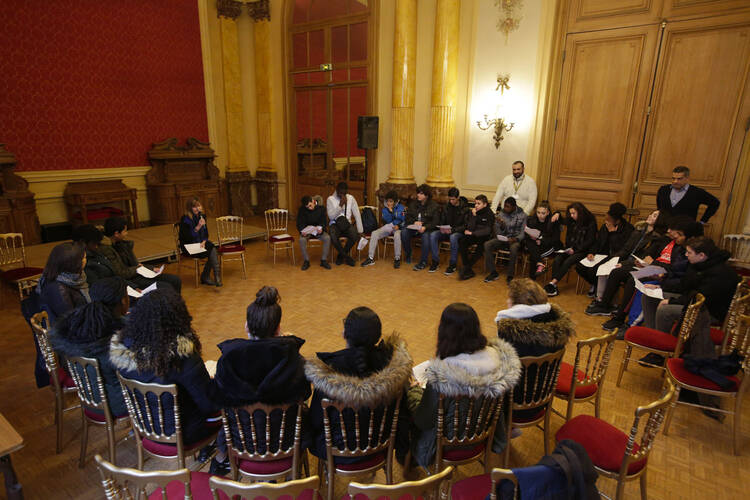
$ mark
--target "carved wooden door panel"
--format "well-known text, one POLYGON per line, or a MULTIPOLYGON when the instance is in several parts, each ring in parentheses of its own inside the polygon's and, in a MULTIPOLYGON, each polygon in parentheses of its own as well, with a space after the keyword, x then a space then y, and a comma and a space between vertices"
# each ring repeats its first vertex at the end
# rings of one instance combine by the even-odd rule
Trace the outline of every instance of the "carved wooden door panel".
POLYGON ((654 25, 597 32, 572 34, 567 36, 551 171, 551 186, 549 198, 554 208, 561 208, 574 201, 583 201, 593 213, 604 214, 610 202, 619 201, 629 205, 645 124, 646 112, 659 28, 654 25))
POLYGON ((634 205, 644 213, 655 208, 658 187, 670 181, 671 171, 676 165, 685 165, 691 169, 691 183, 706 189, 721 200, 720 210, 711 220, 707 233, 714 237, 719 237, 740 155, 745 128, 750 115, 750 14, 745 14, 667 23, 663 39, 659 65, 655 79, 651 114, 645 137, 644 148, 634 205))
MULTIPOLYGON (((568 33, 601 29, 606 29, 616 26, 622 27, 649 24, 656 24, 661 21, 660 12, 662 8, 662 0, 571 0, 569 4, 568 17, 568 33)), ((677 2, 681 0, 671 0, 677 2)))

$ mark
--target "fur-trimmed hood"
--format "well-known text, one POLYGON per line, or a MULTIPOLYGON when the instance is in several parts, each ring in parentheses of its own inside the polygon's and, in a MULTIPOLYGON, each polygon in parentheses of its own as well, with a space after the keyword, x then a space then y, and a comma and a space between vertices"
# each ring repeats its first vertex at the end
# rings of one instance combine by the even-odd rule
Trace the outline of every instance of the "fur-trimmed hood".
POLYGON ((384 339, 384 343, 392 348, 392 356, 387 365, 381 370, 363 378, 340 373, 317 357, 308 360, 305 365, 305 374, 315 389, 320 391, 329 397, 348 405, 356 407, 375 407, 392 401, 406 386, 411 376, 413 361, 406 348, 405 342, 395 333, 384 339))
POLYGON ((67 356, 74 356, 97 357, 106 355, 109 350, 111 337, 107 336, 96 339, 92 339, 87 342, 74 342, 67 338, 61 335, 53 328, 50 332, 49 337, 55 351, 67 356))
POLYGON ((568 314, 555 304, 551 304, 551 309, 549 313, 524 319, 517 319, 505 318, 497 321, 498 331, 502 338, 513 344, 536 344, 554 349, 558 349, 566 345, 570 337, 575 334, 575 326, 568 314))
MULTIPOLYGON (((137 371, 138 367, 135 357, 135 352, 125 345, 122 340, 119 333, 115 333, 111 339, 109 349, 110 360, 113 366, 118 370, 131 371, 137 371)), ((173 357, 184 358, 190 357, 195 351, 195 345, 191 339, 180 334, 177 338, 177 347, 176 352, 173 352, 173 357)))
POLYGON ((521 371, 521 363, 513 347, 507 342, 498 338, 488 339, 488 345, 483 350, 470 354, 463 354, 443 359, 435 358, 430 361, 425 373, 426 382, 438 392, 451 397, 463 396, 478 397, 482 396, 497 397, 512 389, 520 377, 521 371))

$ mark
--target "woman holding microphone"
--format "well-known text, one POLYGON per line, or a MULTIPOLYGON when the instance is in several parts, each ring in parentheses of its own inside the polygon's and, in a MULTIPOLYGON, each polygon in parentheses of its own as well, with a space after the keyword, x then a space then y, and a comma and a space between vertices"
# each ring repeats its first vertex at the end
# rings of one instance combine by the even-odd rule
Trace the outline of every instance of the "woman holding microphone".
POLYGON ((201 275, 201 283, 206 285, 222 287, 221 271, 217 253, 217 249, 213 243, 208 239, 208 231, 205 217, 201 203, 197 198, 192 198, 186 204, 186 210, 180 222, 180 230, 179 237, 183 253, 188 253, 184 246, 188 244, 200 243, 205 252, 190 255, 193 257, 198 258, 206 258, 207 260, 201 275), (214 279, 210 279, 210 272, 212 268, 214 272, 214 279))

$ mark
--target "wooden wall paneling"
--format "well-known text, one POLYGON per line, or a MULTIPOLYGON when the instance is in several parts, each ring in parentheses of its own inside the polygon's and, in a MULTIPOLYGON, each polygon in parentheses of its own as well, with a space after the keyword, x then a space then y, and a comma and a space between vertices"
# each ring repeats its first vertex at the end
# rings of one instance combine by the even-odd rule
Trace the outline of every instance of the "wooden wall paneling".
POLYGON ((615 26, 620 27, 634 26, 648 24, 658 24, 661 20, 661 11, 664 0, 571 0, 568 15, 568 33, 606 29, 610 29, 615 26))
POLYGON ((584 201, 594 213, 603 214, 611 202, 618 201, 629 204, 643 133, 659 28, 655 25, 568 35, 566 43, 566 58, 564 63, 551 170, 550 200, 557 209, 572 201, 584 201))
POLYGON ((646 211, 655 208, 655 195, 660 185, 670 182, 671 170, 678 165, 687 165, 691 170, 691 182, 710 191, 722 201, 722 206, 712 220, 711 236, 719 236, 740 155, 746 122, 750 116, 750 83, 747 78, 750 67, 750 13, 742 15, 724 16, 668 23, 664 35, 659 65, 655 79, 651 118, 646 132, 643 156, 635 205, 646 211))
POLYGON ((727 14, 744 9, 750 9, 750 2, 747 0, 664 0, 663 16, 670 20, 682 16, 706 16, 727 14))

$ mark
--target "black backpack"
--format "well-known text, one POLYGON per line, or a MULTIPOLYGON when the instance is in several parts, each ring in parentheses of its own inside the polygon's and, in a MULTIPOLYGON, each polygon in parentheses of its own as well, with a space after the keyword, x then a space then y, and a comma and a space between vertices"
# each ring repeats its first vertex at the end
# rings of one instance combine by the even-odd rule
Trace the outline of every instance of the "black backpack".
POLYGON ((364 207, 361 214, 361 219, 364 233, 371 233, 377 229, 378 227, 377 219, 372 209, 368 207, 364 207))

